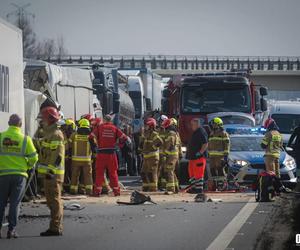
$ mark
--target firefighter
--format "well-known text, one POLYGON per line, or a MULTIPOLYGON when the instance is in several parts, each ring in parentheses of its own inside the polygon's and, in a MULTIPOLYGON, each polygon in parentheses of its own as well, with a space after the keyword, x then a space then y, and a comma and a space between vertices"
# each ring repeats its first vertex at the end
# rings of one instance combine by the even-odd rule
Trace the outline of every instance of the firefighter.
MULTIPOLYGON (((165 164, 166 157, 165 156, 163 150, 158 151, 160 155, 159 159, 158 176, 158 187, 161 191, 162 190, 166 189, 166 181, 165 177, 163 173, 163 167, 165 164)), ((163 122, 169 118, 165 115, 161 115, 158 120, 159 127, 158 134, 159 132, 159 136, 162 140, 164 145, 165 136, 166 138, 167 133, 166 129, 162 126, 163 122)))
POLYGON ((204 175, 206 164, 207 151, 208 143, 207 134, 203 127, 201 127, 201 122, 199 118, 194 118, 191 122, 191 128, 193 131, 191 138, 188 143, 186 157, 189 161, 188 169, 190 180, 189 180, 191 184, 194 188, 195 193, 198 195, 195 197, 195 201, 203 201, 205 197, 204 198, 203 191, 204 179, 204 175))
POLYGON ((171 119, 167 119, 162 122, 162 126, 166 131, 166 135, 163 144, 163 153, 164 151, 163 157, 165 158, 164 162, 165 162, 164 166, 162 166, 162 171, 164 178, 166 181, 166 193, 169 194, 169 192, 174 193, 175 193, 176 189, 176 180, 175 169, 176 165, 178 162, 178 156, 179 158, 177 143, 177 137, 175 125, 173 120, 171 119))
POLYGON ((41 141, 40 158, 38 169, 38 173, 44 176, 44 189, 47 205, 50 209, 51 217, 49 229, 39 235, 44 236, 58 236, 62 235, 63 227, 62 223, 63 221, 63 207, 61 199, 62 186, 64 179, 65 148, 64 141, 64 136, 62 132, 58 127, 57 122, 59 121, 60 117, 57 109, 53 107, 44 107, 41 111, 45 135, 41 141))
POLYGON ((72 134, 70 140, 72 156, 72 174, 70 190, 71 194, 78 194, 78 186, 80 174, 83 173, 83 178, 84 186, 86 194, 91 195, 93 190, 92 169, 92 149, 96 147, 93 145, 93 141, 90 137, 91 131, 90 126, 90 122, 86 119, 81 119, 79 122, 79 127, 77 131, 72 134))
POLYGON ((71 180, 72 172, 72 161, 71 157, 72 153, 70 150, 71 149, 70 144, 71 143, 70 138, 72 134, 76 131, 76 126, 74 120, 70 118, 69 118, 65 120, 65 125, 64 123, 61 127, 61 131, 62 130, 64 135, 65 141, 64 140, 65 146, 65 170, 64 181, 63 188, 64 186, 64 191, 70 191, 71 180))
POLYGON ((148 118, 145 122, 145 129, 143 143, 142 147, 143 163, 141 174, 142 179, 143 183, 143 191, 157 191, 158 187, 158 180, 157 176, 159 160, 159 148, 162 146, 163 142, 159 135, 155 130, 156 126, 156 120, 153 118, 148 118))
POLYGON ((209 143, 208 147, 209 157, 210 168, 211 174, 213 178, 220 177, 220 181, 224 184, 225 178, 225 174, 224 170, 225 164, 227 161, 230 148, 230 141, 228 133, 224 131, 222 118, 217 117, 212 120, 211 125, 211 130, 209 138, 209 143))
POLYGON ((182 144, 178 130, 178 123, 176 119, 171 117, 172 123, 174 126, 176 134, 176 146, 178 153, 178 160, 175 169, 175 188, 176 192, 178 192, 180 188, 178 179, 177 174, 179 174, 180 168, 180 163, 179 161, 183 158, 182 145, 182 144))
POLYGON ((261 143, 261 146, 265 151, 264 159, 265 163, 266 171, 269 172, 274 172, 279 179, 280 177, 280 166, 279 161, 280 155, 283 145, 283 140, 282 135, 278 132, 279 129, 275 121, 271 118, 267 119, 264 125, 265 129, 267 129, 267 131, 261 143))
POLYGON ((94 195, 99 197, 102 191, 102 187, 104 180, 104 173, 107 168, 110 181, 110 185, 113 190, 114 196, 120 196, 120 189, 118 181, 118 173, 117 175, 118 164, 116 152, 116 144, 118 140, 128 141, 126 143, 131 143, 130 137, 128 137, 119 129, 112 123, 112 118, 109 114, 104 117, 104 123, 95 128, 92 135, 96 138, 98 147, 97 151, 96 168, 96 178, 94 195))
POLYGON ((22 120, 16 113, 10 116, 8 123, 9 127, 7 131, 0 133, 0 207, 0 239, 1 237, 1 229, 5 212, 5 208, 9 201, 10 206, 9 211, 9 216, 8 220, 9 222, 7 235, 7 239, 19 237, 15 229, 17 224, 20 203, 23 197, 25 190, 26 180, 28 177, 28 172, 30 173, 38 159, 38 156, 36 150, 30 137, 25 135, 21 132, 22 120))

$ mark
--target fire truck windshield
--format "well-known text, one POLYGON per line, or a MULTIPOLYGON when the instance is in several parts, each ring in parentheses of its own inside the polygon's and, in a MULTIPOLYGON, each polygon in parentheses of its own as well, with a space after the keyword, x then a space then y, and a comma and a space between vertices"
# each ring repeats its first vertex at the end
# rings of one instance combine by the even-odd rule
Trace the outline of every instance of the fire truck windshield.
POLYGON ((238 112, 251 113, 251 102, 250 91, 248 86, 239 86, 226 88, 202 88, 198 86, 188 86, 183 88, 182 97, 182 113, 203 113, 226 112, 238 112))

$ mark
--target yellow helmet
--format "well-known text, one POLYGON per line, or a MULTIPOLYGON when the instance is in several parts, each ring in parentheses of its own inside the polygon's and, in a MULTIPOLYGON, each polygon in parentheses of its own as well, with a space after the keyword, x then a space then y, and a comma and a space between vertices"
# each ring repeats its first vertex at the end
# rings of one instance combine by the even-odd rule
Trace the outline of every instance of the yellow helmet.
POLYGON ((171 118, 172 125, 177 126, 178 126, 178 123, 176 119, 175 118, 171 118))
POLYGON ((223 122, 221 118, 217 117, 216 116, 213 120, 213 125, 215 125, 221 127, 223 126, 223 122))
POLYGON ((90 122, 86 119, 83 119, 79 120, 78 124, 79 122, 79 127, 82 128, 90 128, 90 122))
POLYGON ((72 126, 72 129, 75 130, 76 128, 75 122, 73 121, 74 120, 69 118, 65 120, 65 124, 68 126, 72 126))

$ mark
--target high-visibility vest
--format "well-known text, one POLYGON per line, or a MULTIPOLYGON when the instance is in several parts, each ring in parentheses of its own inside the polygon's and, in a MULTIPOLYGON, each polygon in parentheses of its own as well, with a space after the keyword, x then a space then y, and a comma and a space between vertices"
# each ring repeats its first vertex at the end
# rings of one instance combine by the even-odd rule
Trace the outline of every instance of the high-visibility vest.
POLYGON ((278 131, 274 130, 273 130, 266 133, 261 143, 265 145, 266 147, 265 152, 265 156, 270 156, 278 158, 280 157, 280 154, 283 143, 283 140, 281 135, 278 131))
POLYGON ((32 141, 30 137, 26 136, 22 133, 20 128, 12 126, 10 126, 6 132, 0 133, 0 176, 9 175, 19 175, 23 176, 27 178, 28 176, 27 171, 32 168, 38 159, 37 153, 32 141))
POLYGON ((91 162, 91 157, 92 155, 91 148, 89 140, 89 135, 83 135, 76 133, 75 133, 71 136, 72 148, 72 159, 73 161, 84 162, 91 162))

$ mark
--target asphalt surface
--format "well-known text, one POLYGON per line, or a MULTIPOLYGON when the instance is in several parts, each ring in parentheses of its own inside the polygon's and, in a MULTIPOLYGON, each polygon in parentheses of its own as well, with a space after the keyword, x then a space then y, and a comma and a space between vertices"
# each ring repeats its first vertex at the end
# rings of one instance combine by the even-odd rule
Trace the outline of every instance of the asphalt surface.
MULTIPOLYGON (((91 250, 95 249, 120 249, 124 250, 147 249, 186 249, 190 250, 197 249, 207 249, 213 242, 220 245, 220 249, 252 249, 268 215, 271 208, 271 204, 260 204, 249 214, 249 218, 240 225, 240 230, 235 220, 240 221, 239 213, 253 202, 244 199, 224 202, 217 202, 195 203, 187 200, 158 202, 158 205, 121 206, 114 203, 99 203, 96 198, 87 204, 84 200, 79 202, 85 209, 78 211, 65 211, 64 224, 64 236, 43 238, 38 234, 48 228, 49 212, 45 205, 28 203, 22 207, 21 216, 18 227, 19 239, 6 240, 0 238, 0 249, 32 250, 37 249, 51 250, 56 249, 72 250, 81 249, 91 250), (230 233, 234 233, 229 245, 225 246, 215 240, 223 237, 229 237, 230 233), (235 232, 232 228, 239 229, 235 232), (227 227, 231 224, 231 229, 227 227)), ((3 228, 2 235, 7 232, 3 228)))

